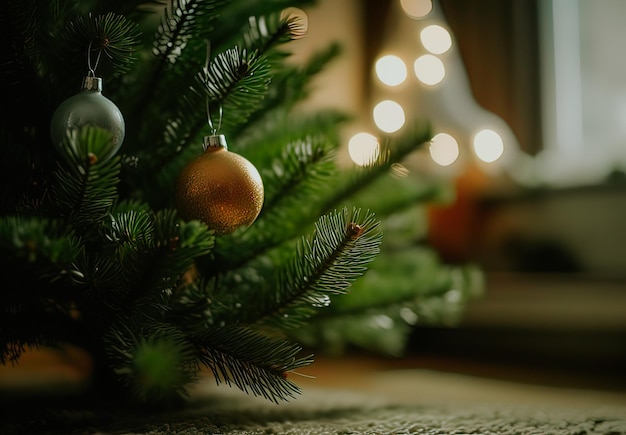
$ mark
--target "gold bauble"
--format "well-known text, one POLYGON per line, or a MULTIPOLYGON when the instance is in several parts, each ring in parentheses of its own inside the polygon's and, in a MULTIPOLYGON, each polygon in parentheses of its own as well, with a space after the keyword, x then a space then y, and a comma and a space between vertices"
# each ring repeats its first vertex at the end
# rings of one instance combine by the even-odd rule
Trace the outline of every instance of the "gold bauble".
POLYGON ((177 209, 184 220, 198 220, 203 222, 218 235, 230 233, 240 227, 251 225, 260 213, 264 199, 264 191, 261 177, 255 166, 242 156, 228 151, 224 135, 211 135, 204 138, 204 153, 184 167, 177 181, 176 192, 177 209))

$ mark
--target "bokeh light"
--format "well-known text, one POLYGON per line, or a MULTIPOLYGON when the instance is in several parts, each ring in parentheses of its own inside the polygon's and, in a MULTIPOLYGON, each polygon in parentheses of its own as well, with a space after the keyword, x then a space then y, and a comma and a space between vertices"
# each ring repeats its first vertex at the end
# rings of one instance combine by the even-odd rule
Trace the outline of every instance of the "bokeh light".
POLYGON ((422 29, 420 33, 420 39, 424 47, 430 52, 434 54, 442 54, 448 51, 452 45, 452 39, 450 33, 442 26, 433 24, 422 29))
POLYGON ((299 8, 295 7, 289 7, 281 10, 281 19, 286 20, 293 20, 295 26, 293 36, 297 39, 306 35, 308 31, 309 23, 309 19, 307 13, 303 10, 299 8))
POLYGON ((364 132, 360 132, 350 138, 348 144, 348 150, 351 160, 356 164, 360 166, 364 166, 372 163, 376 161, 380 152, 379 140, 372 134, 364 132))
POLYGON ((417 78, 423 83, 427 85, 435 85, 441 82, 445 77, 446 72, 443 62, 437 57, 431 54, 427 54, 419 57, 414 63, 414 71, 417 78))
POLYGON ((455 162, 459 156, 459 145, 455 138, 446 133, 439 133, 433 137, 430 143, 429 150, 432 160, 441 166, 448 166, 455 162))
POLYGON ((432 10, 433 6, 431 0, 401 0, 401 6, 404 12, 410 17, 414 19, 418 19, 426 17, 432 10))
POLYGON ((397 56, 393 55, 387 55, 378 59, 375 66, 376 75, 381 82, 389 86, 396 86, 404 82, 407 77, 407 69, 404 61, 397 56))
POLYGON ((394 101, 390 100, 384 100, 376 105, 373 110, 373 118, 375 123, 378 128, 387 133, 392 133, 399 130, 405 124, 405 114, 401 105, 394 101))
POLYGON ((495 162, 497 160, 501 157, 504 151, 504 145, 501 136, 493 130, 489 129, 483 129, 474 136, 473 146, 476 154, 479 159, 487 163, 495 162))

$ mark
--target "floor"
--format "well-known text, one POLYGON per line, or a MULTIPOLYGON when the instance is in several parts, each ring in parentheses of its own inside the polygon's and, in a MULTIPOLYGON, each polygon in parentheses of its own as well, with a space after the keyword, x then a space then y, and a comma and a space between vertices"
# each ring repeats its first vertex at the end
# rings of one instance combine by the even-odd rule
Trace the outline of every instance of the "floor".
MULTIPOLYGON (((608 282, 590 289, 584 285, 572 286, 562 282, 534 281, 535 285, 499 277, 488 297, 469 306, 466 320, 456 328, 416 328, 410 340, 407 355, 401 358, 388 358, 355 352, 339 358, 318 355, 314 364, 290 375, 303 388, 337 388, 398 397, 424 395, 434 400, 503 401, 534 403, 548 400, 565 404, 592 405, 612 404, 626 407, 626 324, 626 293, 620 285, 608 282)), ((34 394, 69 395, 80 393, 85 387, 90 365, 79 349, 67 348, 62 351, 42 350, 24 354, 18 366, 0 366, 0 399, 34 394)))

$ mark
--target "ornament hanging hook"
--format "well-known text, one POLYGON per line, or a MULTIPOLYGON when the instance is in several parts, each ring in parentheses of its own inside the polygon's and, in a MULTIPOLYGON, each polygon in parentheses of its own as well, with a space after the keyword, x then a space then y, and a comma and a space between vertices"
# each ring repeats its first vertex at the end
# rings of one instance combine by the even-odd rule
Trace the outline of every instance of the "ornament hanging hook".
POLYGON ((88 72, 88 76, 95 77, 95 70, 97 67, 100 60, 102 50, 98 50, 98 55, 95 62, 95 64, 92 68, 91 61, 91 57, 92 45, 93 41, 90 41, 89 43, 87 55, 88 72))
POLYGON ((211 45, 210 40, 206 39, 205 38, 206 48, 205 64, 203 70, 205 76, 208 75, 210 59, 211 45))
POLYGON ((215 135, 220 130, 222 121, 223 113, 223 111, 221 103, 219 105, 219 115, 217 127, 215 127, 214 123, 213 123, 210 111, 210 104, 209 97, 207 94, 206 99, 206 103, 207 121, 209 126, 211 130, 211 134, 215 135))
MULTIPOLYGON (((207 122, 211 130, 211 135, 216 135, 219 130, 220 130, 223 116, 223 111, 221 103, 219 105, 219 115, 217 127, 216 128, 214 124, 211 116, 210 107, 210 101, 208 93, 206 96, 206 104, 207 122)), ((211 45, 210 41, 207 39, 205 40, 206 46, 206 53, 205 64, 203 70, 205 76, 208 76, 209 72, 211 45)))

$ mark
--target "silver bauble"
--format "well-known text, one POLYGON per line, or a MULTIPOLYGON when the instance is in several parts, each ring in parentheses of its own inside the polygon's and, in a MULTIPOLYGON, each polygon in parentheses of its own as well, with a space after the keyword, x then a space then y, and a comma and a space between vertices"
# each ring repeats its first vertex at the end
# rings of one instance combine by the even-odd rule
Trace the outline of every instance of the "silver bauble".
POLYGON ((103 161, 107 160, 114 156, 121 146, 125 135, 125 124, 123 116, 118 107, 110 100, 102 94, 102 78, 88 76, 84 78, 82 88, 80 92, 64 101, 55 111, 51 120, 50 131, 53 144, 62 152, 60 145, 66 137, 68 130, 74 130, 86 126, 93 126, 101 128, 111 133, 112 137, 110 144, 102 155, 97 156, 98 160, 103 161))

